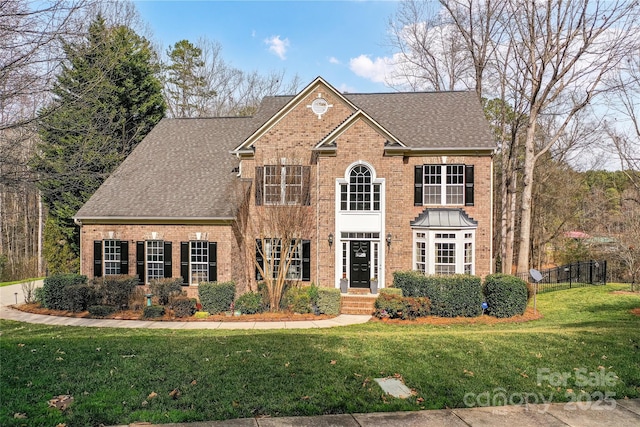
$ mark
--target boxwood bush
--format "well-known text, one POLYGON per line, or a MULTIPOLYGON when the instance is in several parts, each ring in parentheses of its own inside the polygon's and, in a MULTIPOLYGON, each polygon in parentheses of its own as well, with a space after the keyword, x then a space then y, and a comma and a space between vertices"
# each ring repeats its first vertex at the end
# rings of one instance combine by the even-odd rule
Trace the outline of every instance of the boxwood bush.
POLYGON ((254 314, 259 313, 263 311, 262 295, 256 292, 251 291, 244 294, 237 298, 235 302, 235 309, 240 311, 243 314, 254 314))
POLYGON ((387 317, 392 318, 410 319, 412 320, 418 317, 424 317, 429 315, 431 303, 428 297, 404 297, 395 293, 381 293, 374 303, 374 317, 383 318, 387 317))
POLYGON ((317 307, 320 314, 325 314, 335 316, 339 315, 340 311, 341 297, 340 289, 334 288, 330 288, 318 287, 317 290, 318 295, 317 302, 317 307))
POLYGON ((102 318, 107 316, 115 312, 116 311, 115 307, 111 306, 103 305, 95 305, 93 306, 89 306, 88 309, 89 313, 94 317, 98 318, 102 318))
POLYGON ((177 297, 172 299, 171 304, 173 311, 175 316, 179 318, 190 317, 195 313, 196 309, 196 301, 193 299, 185 297, 177 297))
POLYGON ((434 276, 425 276, 415 271, 407 271, 403 272, 394 272, 394 287, 402 289, 404 297, 428 297, 431 302, 431 314, 443 317, 476 317, 483 313, 481 305, 483 301, 482 286, 480 278, 476 276, 466 275, 434 276))
POLYGON ((212 314, 218 314, 222 312, 229 311, 234 300, 236 291, 234 282, 206 282, 199 284, 198 290, 200 303, 202 304, 203 310, 207 311, 212 314))
POLYGON ((129 303, 137 285, 138 281, 135 276, 121 275, 108 275, 102 278, 97 278, 93 281, 105 305, 110 305, 115 307, 118 309, 129 307, 129 303))
POLYGON ((309 287, 302 287, 292 286, 285 290, 282 300, 281 305, 284 309, 294 313, 299 313, 303 314, 312 312, 311 297, 309 290, 309 287))
POLYGON ((390 287, 385 288, 379 289, 379 293, 382 294, 389 294, 403 296, 403 292, 402 289, 398 288, 390 287))
POLYGON ((67 308, 64 289, 69 286, 85 284, 87 283, 87 277, 83 275, 73 274, 59 274, 46 277, 43 284, 43 305, 47 308, 57 310, 66 310, 67 308))
POLYGON ((145 306, 143 312, 143 317, 146 318, 153 318, 162 317, 165 313, 165 307, 163 306, 154 305, 152 306, 145 306))
POLYGON ((528 298, 528 288, 526 282, 514 276, 505 274, 493 274, 486 277, 483 289, 485 297, 488 307, 487 314, 500 318, 511 317, 515 315, 522 315, 526 309, 528 298))
POLYGON ((180 295, 182 292, 182 284, 183 282, 181 278, 162 278, 160 279, 155 279, 150 281, 149 287, 152 294, 158 298, 158 304, 165 306, 169 304, 170 298, 180 295))
POLYGON ((85 311, 88 307, 98 303, 98 295, 95 287, 87 284, 82 284, 78 285, 73 285, 63 288, 64 306, 66 310, 77 312, 85 311))

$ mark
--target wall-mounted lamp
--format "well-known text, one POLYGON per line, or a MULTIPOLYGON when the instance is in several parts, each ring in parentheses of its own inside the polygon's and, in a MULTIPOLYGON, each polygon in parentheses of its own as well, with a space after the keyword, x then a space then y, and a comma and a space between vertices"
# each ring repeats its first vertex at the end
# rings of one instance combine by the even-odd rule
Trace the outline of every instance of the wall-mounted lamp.
POLYGON ((333 233, 329 233, 328 238, 328 243, 330 247, 331 248, 333 244, 334 240, 334 236, 333 233))
POLYGON ((389 249, 392 241, 392 234, 390 233, 388 233, 386 237, 387 248, 388 247, 389 249))

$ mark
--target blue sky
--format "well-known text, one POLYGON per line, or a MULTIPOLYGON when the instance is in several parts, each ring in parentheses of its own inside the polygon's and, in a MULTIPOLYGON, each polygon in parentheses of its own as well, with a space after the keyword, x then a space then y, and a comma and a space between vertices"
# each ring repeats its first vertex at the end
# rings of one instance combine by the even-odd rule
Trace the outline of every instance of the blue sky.
POLYGON ((351 92, 387 92, 391 90, 382 83, 383 69, 380 58, 392 56, 387 37, 388 23, 399 4, 395 1, 160 1, 146 0, 135 2, 143 20, 149 25, 157 41, 165 48, 182 39, 187 39, 193 42, 203 36, 221 43, 223 58, 233 66, 246 71, 257 70, 264 72, 285 70, 289 78, 298 73, 304 85, 320 75, 339 90, 351 92))

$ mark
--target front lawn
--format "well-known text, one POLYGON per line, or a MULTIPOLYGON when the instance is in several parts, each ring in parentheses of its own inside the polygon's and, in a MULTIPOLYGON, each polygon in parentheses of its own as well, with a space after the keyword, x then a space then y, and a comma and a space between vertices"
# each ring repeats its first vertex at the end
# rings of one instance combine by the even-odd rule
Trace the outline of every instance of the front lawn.
POLYGON ((503 395, 518 404, 518 398, 529 393, 529 398, 543 396, 546 400, 567 401, 579 396, 596 399, 606 394, 617 398, 640 397, 640 318, 629 311, 640 306, 640 296, 611 293, 624 287, 612 285, 554 292, 538 296, 537 306, 545 318, 527 323, 487 325, 399 325, 376 322, 363 325, 319 330, 238 331, 200 330, 142 330, 57 327, 0 321, 0 425, 55 425, 61 422, 71 426, 128 424, 139 420, 161 423, 227 419, 265 415, 278 416, 428 409, 480 405, 485 396, 499 404, 503 395), (405 401, 384 396, 373 378, 398 375, 416 394, 405 401), (72 394, 75 402, 63 413, 46 405, 54 396, 72 394))

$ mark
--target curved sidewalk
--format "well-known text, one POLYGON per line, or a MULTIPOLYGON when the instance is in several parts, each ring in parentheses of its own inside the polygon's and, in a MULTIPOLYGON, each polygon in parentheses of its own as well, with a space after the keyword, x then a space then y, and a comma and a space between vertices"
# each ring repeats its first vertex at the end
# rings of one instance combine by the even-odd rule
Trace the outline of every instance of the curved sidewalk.
MULTIPOLYGON (((10 307, 17 302, 21 304, 24 300, 22 286, 18 284, 0 288, 0 318, 4 319, 30 323, 64 326, 125 328, 172 329, 183 329, 187 330, 200 329, 220 329, 224 330, 239 329, 261 330, 274 329, 300 329, 327 328, 366 323, 371 317, 364 315, 340 315, 332 319, 305 321, 244 322, 180 321, 119 320, 111 319, 91 319, 34 314, 21 311, 10 307)), ((42 281, 38 281, 37 286, 41 286, 42 281)))

